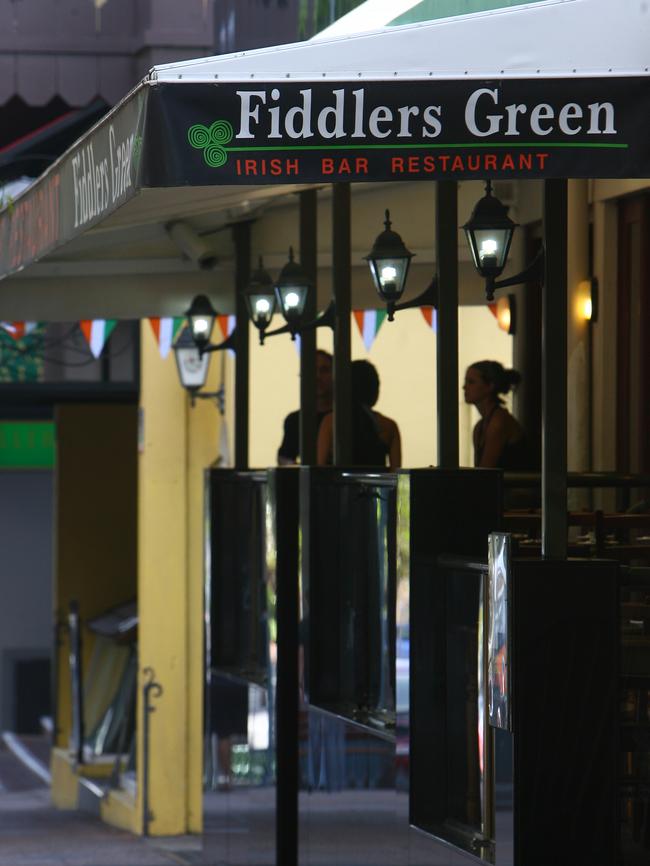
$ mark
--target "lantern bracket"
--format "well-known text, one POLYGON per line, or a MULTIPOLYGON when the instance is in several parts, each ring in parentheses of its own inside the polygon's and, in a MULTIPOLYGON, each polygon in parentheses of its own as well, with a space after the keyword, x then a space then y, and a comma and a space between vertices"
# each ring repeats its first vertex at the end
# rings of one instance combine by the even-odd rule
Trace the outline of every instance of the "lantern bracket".
POLYGON ((486 298, 489 303, 494 300, 494 291, 501 289, 531 282, 542 283, 544 276, 545 256, 543 246, 533 260, 524 270, 513 276, 502 280, 496 280, 486 276, 486 298))

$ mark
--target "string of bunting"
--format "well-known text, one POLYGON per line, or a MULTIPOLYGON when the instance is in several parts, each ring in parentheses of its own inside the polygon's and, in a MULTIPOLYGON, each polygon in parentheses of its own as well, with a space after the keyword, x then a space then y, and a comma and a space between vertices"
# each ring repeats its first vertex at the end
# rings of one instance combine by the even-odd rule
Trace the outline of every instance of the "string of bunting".
MULTIPOLYGON (((80 320, 79 325, 94 358, 98 358, 101 354, 115 328, 118 323, 117 319, 97 319, 93 320, 80 320)), ((185 317, 149 317, 149 322, 158 345, 161 358, 166 358, 185 323, 185 317)), ((367 352, 369 352, 387 316, 385 308, 377 309, 353 310, 353 316, 367 352)), ((38 327, 39 322, 20 321, 14 322, 0 321, 0 327, 17 342, 38 327)), ((231 335, 235 327, 236 319, 235 315, 219 315, 216 320, 224 340, 231 335)), ((435 332, 437 328, 436 310, 431 307, 421 307, 421 312, 428 326, 435 332)))

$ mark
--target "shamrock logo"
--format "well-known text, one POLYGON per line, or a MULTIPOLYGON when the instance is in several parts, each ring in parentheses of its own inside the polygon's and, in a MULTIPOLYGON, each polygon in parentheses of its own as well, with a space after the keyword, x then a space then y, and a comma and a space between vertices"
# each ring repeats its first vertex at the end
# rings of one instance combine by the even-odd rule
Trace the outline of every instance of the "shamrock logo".
POLYGON ((202 124, 194 124, 188 131, 188 141, 192 147, 203 150, 203 156, 207 165, 214 168, 221 167, 227 162, 228 154, 225 145, 229 143, 233 137, 234 133, 233 127, 229 122, 222 120, 217 120, 208 127, 202 124))

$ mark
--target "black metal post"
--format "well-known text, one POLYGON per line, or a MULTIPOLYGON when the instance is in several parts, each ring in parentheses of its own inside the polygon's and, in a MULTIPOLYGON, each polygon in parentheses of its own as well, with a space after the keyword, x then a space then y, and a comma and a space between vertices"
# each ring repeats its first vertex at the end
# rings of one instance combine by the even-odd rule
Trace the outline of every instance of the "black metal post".
POLYGON ((149 824, 155 817, 149 806, 149 781, 150 759, 150 716, 156 710, 150 701, 150 696, 159 697, 163 694, 163 688, 155 679, 155 672, 151 667, 145 667, 142 674, 147 678, 143 686, 143 709, 144 713, 143 736, 143 789, 142 793, 143 815, 143 836, 149 836, 149 824))
POLYGON ((437 318, 437 397, 438 465, 445 468, 457 468, 459 463, 459 422, 458 415, 459 393, 458 358, 458 271, 457 234, 458 230, 457 195, 457 183, 453 181, 443 181, 436 184, 436 234, 438 299, 437 318))
POLYGON ((566 559, 567 553, 567 183, 566 179, 545 180, 544 211, 545 273, 542 301, 542 556, 546 559, 566 559))
POLYGON ((81 622, 77 600, 71 600, 69 604, 69 613, 68 617, 70 654, 69 655, 71 686, 72 710, 72 740, 76 765, 84 764, 83 748, 85 735, 84 726, 83 691, 81 622))
POLYGON ((335 466, 349 466, 352 461, 351 388, 350 366, 351 362, 351 340, 350 325, 351 303, 351 251, 350 183, 333 183, 333 204, 332 208, 333 224, 333 275, 334 295, 336 306, 336 326, 334 332, 334 448, 333 461, 335 466))
POLYGON ((277 620, 276 717, 277 732, 276 749, 277 778, 276 795, 276 866, 297 866, 298 860, 299 726, 299 594, 298 579, 299 473, 290 470, 278 469, 269 471, 269 497, 275 503, 277 554, 276 566, 277 620))
POLYGON ((251 243, 251 222, 244 222, 233 225, 233 238, 235 250, 236 325, 235 347, 236 359, 235 386, 235 420, 234 447, 235 467, 239 469, 247 469, 249 465, 249 322, 244 293, 250 279, 251 243))
MULTIPOLYGON (((316 329, 306 329, 300 336, 300 423, 299 444, 300 460, 303 465, 312 465, 316 463, 316 439, 317 435, 316 410, 316 329)), ((313 287, 305 303, 304 320, 309 322, 315 318, 317 310, 317 192, 314 188, 300 192, 300 258, 301 264, 313 287)))

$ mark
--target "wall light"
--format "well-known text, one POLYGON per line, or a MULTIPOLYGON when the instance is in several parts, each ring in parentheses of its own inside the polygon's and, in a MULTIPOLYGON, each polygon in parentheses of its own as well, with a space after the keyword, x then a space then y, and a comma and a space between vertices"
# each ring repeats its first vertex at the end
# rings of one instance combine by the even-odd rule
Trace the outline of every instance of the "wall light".
POLYGON ((591 323, 597 322, 599 312, 598 283, 597 278, 593 277, 589 279, 581 281, 578 287, 579 307, 582 318, 591 323))
POLYGON ((397 303, 403 294, 410 264, 413 254, 406 247, 400 235, 392 231, 389 210, 385 210, 385 230, 378 235, 369 254, 364 257, 369 265, 375 288, 387 307, 389 321, 393 320, 397 303))
POLYGON ((506 333, 511 335, 515 335, 516 323, 516 298, 514 294, 509 294, 498 299, 496 303, 496 316, 498 327, 506 333))

